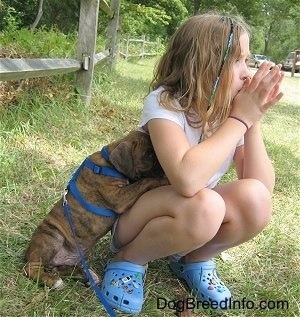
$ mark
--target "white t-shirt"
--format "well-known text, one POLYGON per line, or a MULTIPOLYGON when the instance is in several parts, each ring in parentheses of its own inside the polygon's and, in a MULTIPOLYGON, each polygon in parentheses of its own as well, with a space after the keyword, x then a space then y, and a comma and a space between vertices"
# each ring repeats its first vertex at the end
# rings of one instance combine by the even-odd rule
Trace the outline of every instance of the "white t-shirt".
MULTIPOLYGON (((159 95, 164 88, 161 87, 149 93, 149 95, 145 98, 144 105, 140 121, 138 126, 140 131, 148 132, 142 128, 152 119, 157 119, 157 118, 170 120, 174 122, 180 126, 184 131, 191 146, 191 147, 197 145, 199 141, 201 134, 201 128, 194 128, 189 125, 183 112, 177 111, 179 112, 168 110, 161 106, 159 102, 159 95)), ((243 144, 245 138, 241 138, 235 148, 233 148, 230 154, 223 163, 219 169, 211 178, 207 183, 205 187, 211 188, 215 187, 219 181, 222 176, 226 173, 231 164, 236 148, 237 147, 243 144)), ((177 107, 180 107, 179 102, 177 107)), ((169 140, 172 142, 172 139, 169 140)))

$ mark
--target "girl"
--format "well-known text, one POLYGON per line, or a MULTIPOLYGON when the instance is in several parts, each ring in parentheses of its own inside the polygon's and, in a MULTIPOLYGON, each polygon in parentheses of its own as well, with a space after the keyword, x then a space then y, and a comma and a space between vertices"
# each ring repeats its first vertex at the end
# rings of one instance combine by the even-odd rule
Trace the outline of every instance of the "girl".
POLYGON ((120 216, 114 227, 112 247, 117 253, 115 257, 106 267, 101 291, 113 308, 132 313, 140 313, 143 302, 143 279, 148 261, 169 256, 171 270, 180 278, 184 279, 195 296, 200 300, 208 300, 217 304, 232 297, 230 291, 217 276, 213 258, 226 249, 236 246, 256 236, 269 222, 271 211, 271 197, 274 185, 274 172, 266 151, 260 129, 260 120, 269 108, 276 104, 282 96, 278 89, 283 78, 279 64, 270 70, 270 63, 264 63, 252 78, 247 63, 249 52, 249 28, 241 18, 223 16, 216 14, 206 14, 190 17, 174 34, 156 69, 150 92, 145 100, 139 128, 150 134, 156 154, 171 184, 146 192, 130 210, 120 216), (217 183, 226 172, 233 159, 236 168, 237 180, 223 185, 217 183))

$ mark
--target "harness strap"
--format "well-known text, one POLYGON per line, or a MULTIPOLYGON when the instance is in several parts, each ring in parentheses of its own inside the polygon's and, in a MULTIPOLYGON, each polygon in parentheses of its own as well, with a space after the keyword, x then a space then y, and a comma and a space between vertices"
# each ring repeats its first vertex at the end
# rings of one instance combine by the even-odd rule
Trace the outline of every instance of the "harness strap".
POLYGON ((107 176, 124 179, 125 178, 126 178, 123 174, 119 172, 114 168, 109 167, 105 166, 101 166, 97 165, 94 163, 88 158, 87 158, 83 161, 82 165, 92 170, 95 174, 107 176))
POLYGON ((111 217, 116 215, 115 211, 97 206, 98 205, 91 204, 85 200, 86 199, 82 196, 77 187, 75 181, 70 181, 67 188, 68 188, 73 195, 82 206, 89 211, 97 215, 103 216, 106 217, 111 217))
MULTIPOLYGON (((91 204, 85 200, 85 199, 81 194, 76 185, 76 181, 79 174, 83 167, 86 167, 93 171, 95 174, 124 179, 127 178, 123 174, 119 172, 115 169, 110 167, 102 166, 97 165, 88 158, 86 158, 79 167, 74 173, 67 187, 80 204, 86 209, 94 214, 106 217, 111 217, 116 215, 115 211, 97 206, 98 205, 91 204)), ((101 155, 108 161, 109 155, 108 150, 105 146, 101 151, 101 155)))
POLYGON ((109 154, 108 149, 105 145, 101 150, 101 152, 100 150, 101 154, 105 160, 109 161, 109 154))

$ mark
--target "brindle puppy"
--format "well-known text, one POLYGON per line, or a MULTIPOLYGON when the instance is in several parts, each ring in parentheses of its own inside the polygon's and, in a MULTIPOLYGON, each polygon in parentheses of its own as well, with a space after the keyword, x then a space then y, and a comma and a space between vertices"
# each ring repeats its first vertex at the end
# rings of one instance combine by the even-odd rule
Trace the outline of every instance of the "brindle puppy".
MULTIPOLYGON (((111 229, 116 216, 102 216, 86 210, 73 194, 73 190, 69 190, 53 207, 50 212, 34 232, 25 255, 26 264, 24 268, 25 274, 28 278, 41 281, 51 288, 63 288, 63 282, 60 276, 68 275, 77 271, 86 281, 86 277, 80 264, 80 260, 69 224, 64 212, 63 203, 67 202, 73 222, 78 244, 83 254, 87 257, 91 249, 96 243, 101 238, 111 229)), ((78 171, 75 182, 80 193, 88 203, 107 209, 114 210, 117 214, 121 214, 130 208, 142 194, 151 189, 169 184, 159 164, 151 143, 150 137, 142 132, 134 131, 122 139, 114 142, 106 147, 109 157, 105 157, 99 152, 92 154, 88 159, 98 166, 113 171, 113 175, 109 176, 101 174, 95 174, 90 168, 83 166, 78 171), (121 174, 125 175, 124 179, 121 174)), ((96 274, 91 269, 90 272, 96 281, 99 281, 96 274)))

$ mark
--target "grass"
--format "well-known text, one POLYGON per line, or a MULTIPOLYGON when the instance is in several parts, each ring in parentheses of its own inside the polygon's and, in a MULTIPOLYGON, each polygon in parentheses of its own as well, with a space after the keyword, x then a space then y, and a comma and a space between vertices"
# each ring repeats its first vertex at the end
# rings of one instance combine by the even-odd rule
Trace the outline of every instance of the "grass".
MULTIPOLYGON (((143 97, 146 93, 152 75, 153 59, 118 63, 117 72, 109 73, 99 67, 95 74, 92 104, 87 108, 74 96, 72 86, 67 84, 62 77, 52 78, 48 88, 39 92, 38 88, 23 93, 13 107, 0 108, 0 247, 0 317, 47 316, 59 317, 106 316, 104 310, 97 300, 91 289, 85 288, 77 281, 70 278, 66 280, 66 287, 58 292, 50 290, 25 278, 22 273, 24 251, 36 226, 49 211, 53 203, 58 199, 72 172, 84 158, 104 145, 136 127, 139 119, 143 97)), ((230 287, 237 301, 245 298, 248 307, 219 312, 197 309, 194 315, 201 316, 300 316, 300 272, 299 268, 300 258, 299 227, 300 219, 299 200, 299 167, 300 163, 299 142, 299 104, 280 103, 265 116, 263 130, 268 151, 276 169, 277 181, 273 199, 274 205, 273 217, 269 226, 256 238, 227 252, 231 259, 227 261, 217 259, 219 273, 230 287), (261 300, 267 300, 272 307, 279 305, 276 309, 249 308, 253 303, 257 306, 261 300), (281 309, 279 301, 288 301, 289 309, 281 309)), ((169 308, 158 310, 156 306, 158 296, 172 301, 185 288, 170 272, 166 261, 162 259, 149 264, 149 268, 145 287, 146 297, 143 311, 139 316, 174 316, 174 311, 169 308)), ((108 247, 108 236, 94 248, 89 264, 101 274, 106 261, 111 257, 108 247)), ((232 179, 234 174, 231 169, 225 177, 224 181, 232 179)), ((300 83, 299 78, 292 78, 294 82, 300 83)), ((117 316, 129 316, 119 312, 117 316)))

